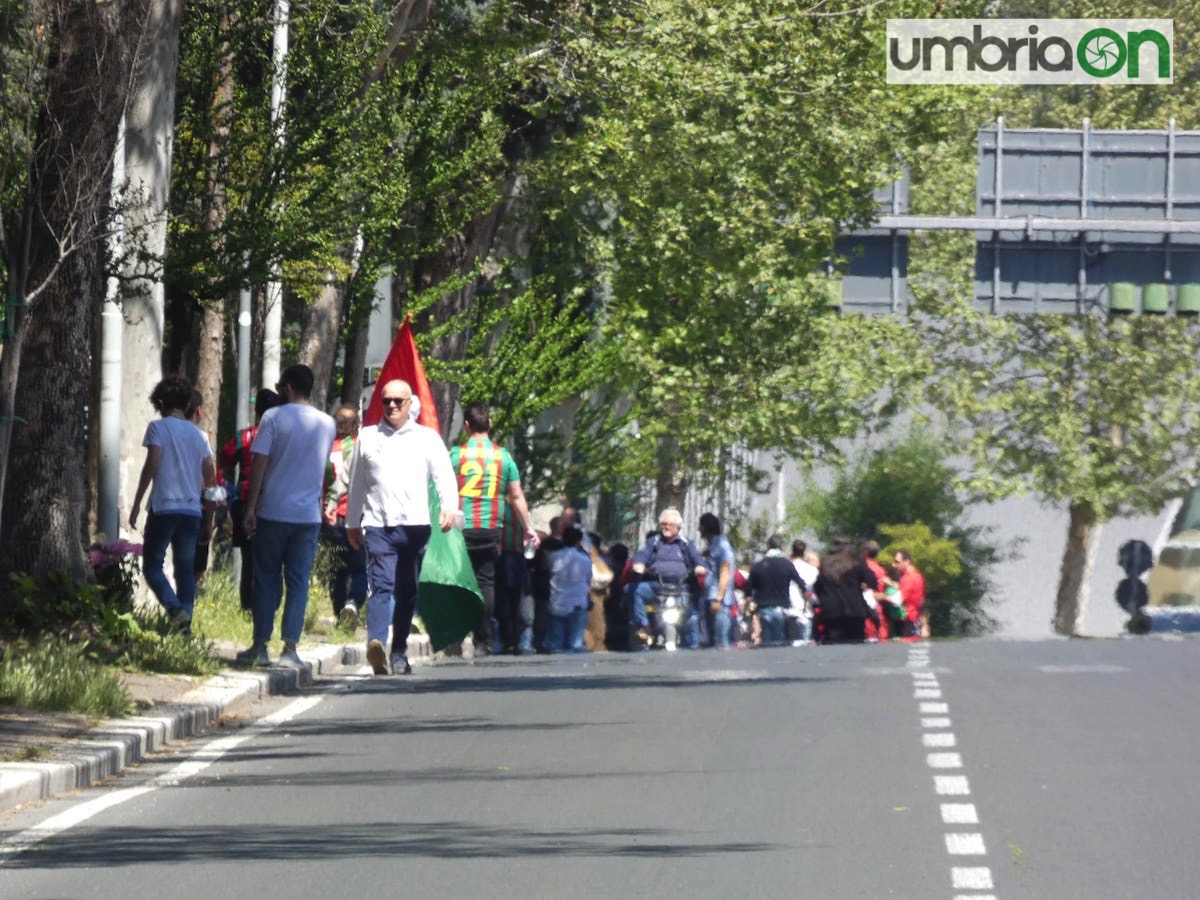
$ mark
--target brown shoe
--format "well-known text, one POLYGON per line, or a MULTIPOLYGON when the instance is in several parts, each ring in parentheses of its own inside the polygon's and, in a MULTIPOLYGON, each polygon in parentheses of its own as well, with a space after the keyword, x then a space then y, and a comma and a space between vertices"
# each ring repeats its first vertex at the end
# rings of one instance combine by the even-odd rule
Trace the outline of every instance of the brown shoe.
POLYGON ((643 647, 649 647, 653 645, 654 641, 654 637, 647 628, 638 628, 635 634, 636 639, 643 647))
POLYGON ((389 674, 387 655, 382 642, 377 639, 374 639, 369 642, 366 655, 368 663, 372 666, 374 674, 379 675, 385 675, 389 674))

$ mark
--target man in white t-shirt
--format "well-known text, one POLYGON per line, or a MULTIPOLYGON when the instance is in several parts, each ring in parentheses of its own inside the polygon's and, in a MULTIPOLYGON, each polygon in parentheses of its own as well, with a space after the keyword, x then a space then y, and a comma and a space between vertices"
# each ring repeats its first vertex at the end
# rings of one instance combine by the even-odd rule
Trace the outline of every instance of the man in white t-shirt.
POLYGON ((812 590, 820 570, 809 560, 810 552, 805 541, 798 539, 793 541, 791 551, 791 561, 797 573, 807 588, 803 590, 793 583, 790 587, 789 631, 794 645, 812 640, 812 590))
POLYGON ((314 377, 310 368, 299 363, 284 370, 276 389, 285 404, 268 411, 262 418, 251 448, 253 459, 244 520, 246 534, 253 537, 255 575, 252 608, 254 628, 253 645, 237 657, 239 663, 249 666, 268 665, 267 643, 272 636, 276 599, 286 584, 281 630, 284 648, 278 663, 291 669, 304 667, 295 649, 302 632, 308 598, 309 579, 323 517, 322 494, 326 462, 336 430, 333 418, 310 405, 314 377))

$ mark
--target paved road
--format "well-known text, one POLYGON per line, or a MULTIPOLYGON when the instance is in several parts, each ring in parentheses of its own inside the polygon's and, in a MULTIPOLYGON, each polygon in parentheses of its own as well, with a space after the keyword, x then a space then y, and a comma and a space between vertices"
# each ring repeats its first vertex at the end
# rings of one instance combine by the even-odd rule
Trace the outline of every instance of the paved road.
POLYGON ((1193 692, 1200 672, 1200 642, 1124 639, 1120 641, 976 642, 462 662, 421 669, 412 679, 334 678, 307 695, 263 703, 259 717, 187 746, 105 787, 0 817, 0 898, 417 897, 955 898, 1180 898, 1196 896, 1193 832, 1200 788, 1193 774, 1200 719, 1193 692))

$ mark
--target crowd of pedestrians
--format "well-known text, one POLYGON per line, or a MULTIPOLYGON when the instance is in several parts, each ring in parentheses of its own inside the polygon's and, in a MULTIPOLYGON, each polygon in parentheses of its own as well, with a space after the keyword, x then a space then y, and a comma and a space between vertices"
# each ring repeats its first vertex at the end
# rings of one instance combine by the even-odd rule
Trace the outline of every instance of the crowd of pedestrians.
MULTIPOLYGON (((282 604, 280 666, 295 667, 317 543, 326 542, 332 563, 328 587, 335 618, 353 631, 366 604, 367 660, 376 674, 410 674, 407 642, 418 607, 421 561, 435 526, 445 533, 458 523, 483 602, 471 638, 475 654, 579 653, 602 648, 637 651, 875 641, 929 636, 924 579, 907 550, 892 553, 893 574, 879 561, 880 544, 835 538, 820 557, 803 542, 770 535, 749 566, 741 566, 717 515, 706 511, 696 523, 701 545, 686 539, 680 510, 668 506, 637 551, 586 532, 577 510, 567 506, 543 534, 535 530, 515 460, 490 438, 490 410, 481 403, 464 407, 465 440, 448 451, 437 431, 420 424, 412 386, 399 378, 382 385, 382 420, 360 430, 358 409, 341 405, 332 417, 312 406, 313 372, 302 364, 284 369, 275 391, 261 390, 255 399, 256 423, 230 438, 219 454, 220 471, 235 485, 231 500, 232 542, 241 554, 240 602, 253 618, 253 642, 236 657, 242 666, 265 666, 277 614, 282 604)), ((196 591, 197 548, 206 548, 219 502, 217 468, 208 438, 195 423, 201 400, 184 378, 166 377, 150 398, 162 418, 150 423, 144 441, 147 452, 129 521, 136 528, 144 496, 150 491, 144 538, 144 571, 148 584, 174 626, 190 627, 196 591), (163 572, 167 547, 172 550, 175 584, 163 572)))

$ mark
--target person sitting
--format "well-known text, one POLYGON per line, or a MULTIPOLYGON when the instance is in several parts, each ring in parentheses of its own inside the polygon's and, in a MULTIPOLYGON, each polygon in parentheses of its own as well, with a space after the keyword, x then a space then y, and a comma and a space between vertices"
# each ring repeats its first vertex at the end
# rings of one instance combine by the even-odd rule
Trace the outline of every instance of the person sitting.
POLYGON ((667 507, 660 516, 660 530, 634 555, 631 568, 635 578, 626 590, 626 600, 629 610, 630 649, 643 649, 651 645, 654 639, 648 628, 649 622, 645 606, 667 587, 688 586, 690 592, 689 579, 704 577, 706 570, 704 560, 690 542, 680 536, 682 517, 679 511, 673 507, 667 507))

